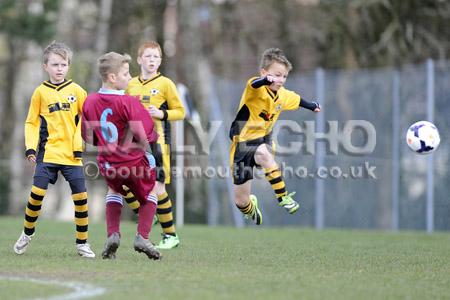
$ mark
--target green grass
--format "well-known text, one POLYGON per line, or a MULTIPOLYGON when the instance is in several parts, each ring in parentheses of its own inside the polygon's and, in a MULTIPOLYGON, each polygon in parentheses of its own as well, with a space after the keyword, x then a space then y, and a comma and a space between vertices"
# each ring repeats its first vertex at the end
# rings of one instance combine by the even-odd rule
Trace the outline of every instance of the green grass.
MULTIPOLYGON (((37 279, 84 283, 107 289, 104 294, 89 299, 298 299, 439 299, 450 298, 450 233, 439 233, 430 235, 414 232, 391 233, 370 231, 326 230, 318 232, 310 229, 296 228, 253 228, 238 229, 227 227, 186 226, 178 230, 182 243, 177 249, 163 252, 163 260, 158 262, 148 260, 145 255, 134 252, 131 248, 136 224, 123 222, 121 244, 115 262, 100 259, 88 260, 77 257, 74 244, 74 224, 39 219, 36 235, 26 253, 20 257, 13 253, 12 246, 19 235, 22 227, 22 219, 2 217, 0 221, 2 232, 0 236, 0 299, 20 299, 57 296, 68 292, 68 287, 26 281, 10 281, 8 277, 28 277, 37 279)), ((99 257, 105 238, 105 224, 90 224, 90 242, 99 257)), ((151 239, 156 242, 161 228, 157 224, 151 239)))

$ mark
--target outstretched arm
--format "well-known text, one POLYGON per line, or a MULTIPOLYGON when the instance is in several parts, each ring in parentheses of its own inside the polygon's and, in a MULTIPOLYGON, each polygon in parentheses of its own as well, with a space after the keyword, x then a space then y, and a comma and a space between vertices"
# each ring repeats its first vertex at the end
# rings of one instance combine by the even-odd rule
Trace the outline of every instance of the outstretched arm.
POLYGON ((319 103, 315 101, 311 102, 307 101, 306 100, 302 98, 300 102, 299 106, 310 110, 315 112, 319 112, 321 111, 321 107, 319 103))
POLYGON ((259 88, 265 85, 269 85, 273 82, 270 80, 269 79, 271 78, 267 78, 270 76, 264 76, 266 77, 262 77, 254 79, 251 83, 251 86, 256 89, 257 88, 259 88))
MULTIPOLYGON (((268 76, 257 78, 256 78, 251 82, 251 86, 256 89, 265 85, 271 85, 275 80, 275 78, 271 75, 266 75, 268 76)), ((308 101, 302 98, 301 98, 299 106, 310 110, 315 112, 319 112, 321 111, 321 107, 319 103, 315 101, 311 102, 308 101)))

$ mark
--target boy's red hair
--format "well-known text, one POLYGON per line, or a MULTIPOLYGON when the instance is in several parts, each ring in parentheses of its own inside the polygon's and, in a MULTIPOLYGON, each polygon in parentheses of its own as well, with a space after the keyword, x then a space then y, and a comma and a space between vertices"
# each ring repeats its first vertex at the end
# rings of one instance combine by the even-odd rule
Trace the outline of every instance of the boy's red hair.
POLYGON ((145 49, 149 48, 158 49, 159 52, 161 57, 162 57, 162 51, 159 43, 155 41, 149 41, 142 43, 138 50, 138 57, 141 57, 145 49))

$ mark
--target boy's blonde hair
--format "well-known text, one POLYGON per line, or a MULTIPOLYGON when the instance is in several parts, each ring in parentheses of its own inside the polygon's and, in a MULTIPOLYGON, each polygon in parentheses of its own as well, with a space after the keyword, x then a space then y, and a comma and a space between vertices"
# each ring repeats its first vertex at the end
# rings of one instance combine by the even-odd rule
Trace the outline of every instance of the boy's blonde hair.
POLYGON ((284 53, 281 49, 277 48, 270 48, 268 49, 267 49, 263 52, 260 64, 260 68, 266 70, 275 62, 285 65, 289 72, 292 68, 292 65, 286 57, 284 53))
POLYGON ((114 52, 109 52, 99 57, 98 62, 98 70, 101 76, 103 82, 107 82, 108 74, 118 74, 119 71, 123 64, 131 62, 131 57, 127 54, 121 54, 114 52))
POLYGON ((138 57, 141 57, 146 48, 151 48, 156 49, 159 51, 161 59, 162 57, 162 52, 161 47, 159 43, 155 41, 147 41, 143 43, 142 43, 138 50, 138 57))
POLYGON ((44 50, 43 55, 43 63, 46 64, 48 63, 49 57, 51 53, 56 54, 60 56, 64 59, 68 61, 70 65, 72 58, 73 54, 71 50, 68 46, 63 43, 62 43, 54 41, 48 45, 44 50))

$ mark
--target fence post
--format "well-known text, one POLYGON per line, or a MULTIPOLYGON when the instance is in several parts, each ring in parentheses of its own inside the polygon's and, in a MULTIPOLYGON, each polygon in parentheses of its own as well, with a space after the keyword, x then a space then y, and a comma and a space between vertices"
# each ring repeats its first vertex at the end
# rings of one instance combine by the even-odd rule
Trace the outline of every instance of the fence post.
MULTIPOLYGON (((433 154, 429 154, 427 158, 427 184, 426 207, 426 223, 427 233, 432 233, 434 229, 434 184, 433 161, 433 154)), ((426 64, 427 76, 427 119, 430 123, 434 121, 434 63, 432 59, 428 59, 426 64)))
MULTIPOLYGON (((324 180, 316 177, 315 182, 315 226, 317 230, 323 229, 325 224, 324 215, 324 199, 325 193, 324 180)), ((325 108, 324 85, 324 71, 322 68, 318 68, 315 73, 316 89, 316 93, 317 101, 325 108)), ((325 155, 325 149, 323 143, 319 143, 316 148, 316 152, 315 161, 316 169, 324 165, 325 155)), ((324 132, 325 128, 324 123, 324 113, 323 112, 316 114, 316 128, 317 132, 324 132)))
MULTIPOLYGON (((177 174, 182 175, 176 179, 175 184, 176 192, 176 223, 177 227, 182 227, 184 224, 184 202, 185 204, 184 195, 184 153, 177 153, 176 158, 176 162, 177 174)), ((177 147, 184 146, 184 121, 175 121, 176 139, 176 143, 177 147)))
POLYGON ((392 184, 391 199, 392 203, 391 210, 391 229, 396 232, 399 228, 399 189, 400 159, 400 149, 399 145, 401 144, 400 127, 400 90, 399 71, 395 69, 393 74, 392 89, 392 119, 393 117, 392 126, 392 184))

